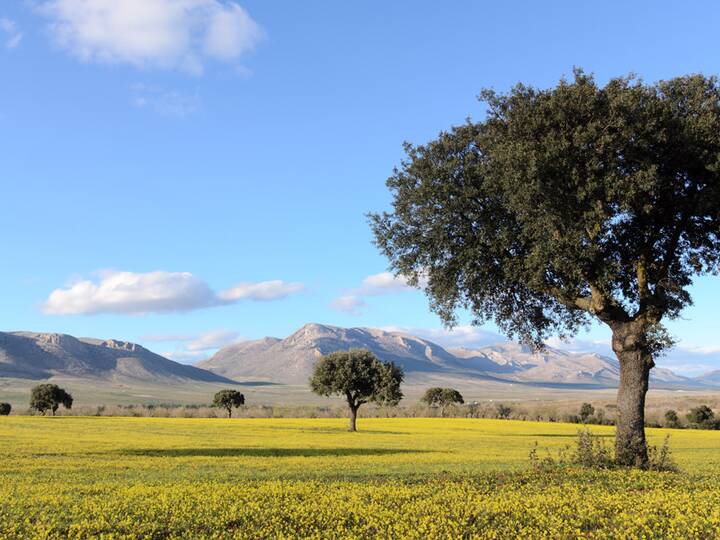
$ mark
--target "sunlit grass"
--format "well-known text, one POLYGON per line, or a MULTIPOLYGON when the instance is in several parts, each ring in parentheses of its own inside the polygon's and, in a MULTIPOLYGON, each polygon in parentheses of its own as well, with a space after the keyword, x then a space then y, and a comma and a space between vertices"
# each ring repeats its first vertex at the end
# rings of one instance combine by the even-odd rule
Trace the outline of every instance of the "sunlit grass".
MULTIPOLYGON (((348 433, 342 419, 207 419, 36 417, 0 417, 0 537, 93 537, 106 533, 124 537, 156 537, 379 536, 424 538, 428 535, 492 537, 512 535, 560 537, 576 536, 579 529, 588 537, 639 535, 648 527, 667 536, 704 537, 720 528, 720 433, 688 430, 648 430, 652 443, 659 444, 666 433, 671 433, 670 445, 683 473, 609 472, 532 473, 528 468, 528 453, 536 440, 540 448, 557 449, 573 443, 578 425, 478 419, 360 419, 358 433, 348 433)), ((612 441, 613 428, 595 426, 593 430, 612 441)))

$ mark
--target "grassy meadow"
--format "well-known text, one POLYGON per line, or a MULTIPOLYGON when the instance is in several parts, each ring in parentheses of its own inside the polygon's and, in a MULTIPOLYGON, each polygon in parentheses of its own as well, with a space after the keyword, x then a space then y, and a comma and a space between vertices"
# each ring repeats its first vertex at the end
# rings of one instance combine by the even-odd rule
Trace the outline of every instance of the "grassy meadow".
MULTIPOLYGON (((520 538, 706 538, 720 535, 720 432, 650 429, 651 444, 660 444, 666 433, 681 473, 569 470, 541 473, 529 469, 528 454, 536 441, 540 448, 556 449, 572 444, 579 426, 570 424, 474 419, 359 419, 359 433, 348 433, 343 419, 212 419, 8 416, 0 419, 0 538, 287 538, 298 537, 335 538, 381 537, 386 538, 520 538)), ((594 431, 612 442, 613 428, 593 427, 594 431)))

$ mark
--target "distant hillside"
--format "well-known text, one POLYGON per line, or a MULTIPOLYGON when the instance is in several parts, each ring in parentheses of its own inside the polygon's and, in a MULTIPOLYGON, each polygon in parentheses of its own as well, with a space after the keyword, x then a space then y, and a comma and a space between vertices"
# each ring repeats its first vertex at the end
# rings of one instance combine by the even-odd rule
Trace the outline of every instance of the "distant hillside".
POLYGON ((442 371, 460 368, 459 360, 440 346, 424 340, 398 333, 390 333, 375 329, 357 328, 348 329, 317 324, 307 324, 285 339, 271 338, 241 342, 221 349, 210 359, 200 362, 197 366, 228 377, 253 378, 295 384, 306 384, 315 361, 321 356, 334 351, 355 348, 367 348, 386 361, 393 361, 401 365, 407 372, 422 371, 442 371))
POLYGON ((152 352, 136 344, 113 340, 80 339, 64 334, 20 332, 0 332, 0 377, 24 379, 45 379, 56 376, 122 381, 141 381, 145 383, 171 383, 175 381, 189 381, 223 383, 233 383, 223 376, 199 368, 175 362, 152 352))
MULTIPOLYGON (((365 347, 373 352, 382 360, 395 362, 404 368, 409 383, 430 381, 434 378, 446 381, 454 379, 555 385, 616 386, 619 379, 619 367, 615 359, 595 354, 574 353, 550 348, 535 354, 526 347, 507 342, 479 349, 446 349, 430 341, 403 333, 366 328, 345 328, 311 323, 304 326, 285 339, 271 338, 242 342, 220 349, 214 356, 196 365, 224 376, 237 379, 256 379, 293 384, 306 384, 314 364, 320 356, 334 351, 365 347)), ((657 385, 698 386, 699 382, 677 375, 666 369, 654 369, 652 379, 657 385)))

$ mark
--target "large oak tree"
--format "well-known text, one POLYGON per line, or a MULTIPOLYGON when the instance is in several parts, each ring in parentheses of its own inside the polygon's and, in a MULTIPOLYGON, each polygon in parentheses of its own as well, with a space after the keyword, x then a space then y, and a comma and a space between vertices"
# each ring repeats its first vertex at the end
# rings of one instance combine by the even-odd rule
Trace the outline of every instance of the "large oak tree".
POLYGON ((720 89, 716 78, 692 75, 648 85, 632 77, 612 79, 603 87, 578 69, 572 81, 562 81, 554 88, 542 90, 520 84, 507 93, 483 91, 480 98, 487 103, 487 118, 455 127, 424 146, 406 146, 407 158, 386 183, 394 196, 392 212, 370 215, 377 245, 389 259, 393 270, 417 285, 422 279, 433 308, 450 327, 459 308, 471 311, 476 325, 492 319, 509 335, 539 348, 550 335, 571 336, 593 319, 611 327, 613 349, 620 363, 620 382, 617 401, 616 460, 622 464, 643 466, 648 461, 644 430, 644 405, 653 359, 672 343, 661 321, 678 317, 691 300, 687 289, 695 275, 717 273, 720 250, 720 89))

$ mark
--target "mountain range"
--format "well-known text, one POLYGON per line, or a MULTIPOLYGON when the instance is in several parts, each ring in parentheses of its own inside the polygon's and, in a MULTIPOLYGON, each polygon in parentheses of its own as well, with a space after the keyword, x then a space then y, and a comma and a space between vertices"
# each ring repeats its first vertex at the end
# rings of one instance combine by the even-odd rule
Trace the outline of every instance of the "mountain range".
POLYGON ((139 381, 145 383, 153 382, 168 383, 175 381, 189 381, 213 383, 231 383, 234 382, 220 375, 192 366, 178 363, 152 352, 137 344, 115 340, 101 340, 89 338, 76 338, 65 334, 21 332, 0 332, 0 377, 39 380, 62 376, 80 379, 126 382, 139 381))
MULTIPOLYGON (((404 368, 407 386, 419 388, 431 385, 462 385, 466 388, 489 383, 502 387, 518 386, 572 389, 617 387, 619 379, 618 360, 598 354, 570 352, 548 347, 538 353, 516 343, 504 342, 476 349, 443 347, 428 340, 404 333, 370 328, 348 328, 310 323, 283 339, 272 337, 240 342, 220 349, 215 354, 193 366, 179 363, 152 352, 140 345, 124 341, 81 338, 56 333, 0 332, 0 379, 35 380, 66 378, 93 388, 106 384, 134 387, 151 384, 165 388, 169 394, 179 391, 184 382, 202 386, 235 384, 256 385, 272 383, 297 386, 295 392, 308 393, 307 384, 314 364, 319 357, 330 352, 355 348, 367 348, 384 361, 392 361, 404 368)), ((713 372, 698 378, 683 377, 663 368, 654 368, 651 375, 651 385, 655 388, 711 388, 720 386, 720 372, 713 372)))
MULTIPOLYGON (((199 362, 197 366, 235 380, 253 379, 292 384, 305 384, 310 376, 314 362, 321 356, 330 352, 355 348, 367 348, 383 361, 392 361, 403 367, 408 383, 423 382, 436 378, 453 378, 467 380, 490 380, 500 382, 557 385, 569 385, 616 386, 619 380, 619 366, 616 359, 592 353, 569 352, 547 347, 543 352, 533 352, 527 347, 509 342, 504 342, 478 349, 446 349, 430 341, 404 333, 368 328, 347 328, 311 323, 304 326, 284 339, 269 337, 251 341, 243 341, 221 349, 209 359, 199 362)), ((678 375, 667 369, 657 368, 652 371, 652 381, 655 385, 694 386, 703 382, 678 375)))

